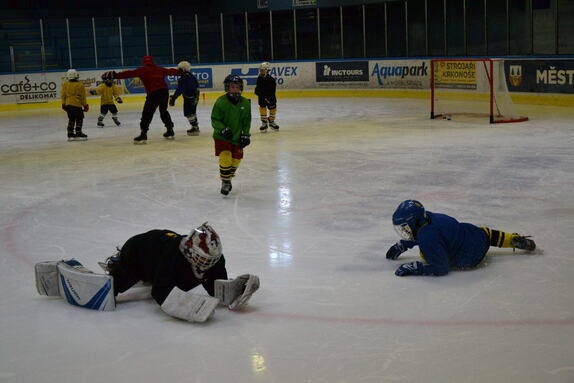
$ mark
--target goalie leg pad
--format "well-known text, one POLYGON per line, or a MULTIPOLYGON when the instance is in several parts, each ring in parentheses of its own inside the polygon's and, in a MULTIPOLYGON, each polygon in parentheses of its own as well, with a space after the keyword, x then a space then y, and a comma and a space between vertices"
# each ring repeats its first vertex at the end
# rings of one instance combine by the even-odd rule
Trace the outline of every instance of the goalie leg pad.
POLYGON ((66 299, 71 304, 77 306, 100 311, 113 311, 115 308, 113 277, 106 275, 94 273, 84 267, 77 260, 72 260, 58 263, 57 267, 59 275, 59 288, 62 297, 66 299))
POLYGON ((40 262, 35 264, 35 278, 36 286, 37 290, 40 295, 53 296, 60 296, 59 283, 59 275, 58 271, 57 266, 60 261, 48 261, 44 262, 40 262))
POLYGON ((209 296, 191 293, 183 291, 175 286, 161 306, 161 308, 164 312, 173 317, 191 322, 204 322, 212 316, 215 309, 219 302, 219 299, 209 296))

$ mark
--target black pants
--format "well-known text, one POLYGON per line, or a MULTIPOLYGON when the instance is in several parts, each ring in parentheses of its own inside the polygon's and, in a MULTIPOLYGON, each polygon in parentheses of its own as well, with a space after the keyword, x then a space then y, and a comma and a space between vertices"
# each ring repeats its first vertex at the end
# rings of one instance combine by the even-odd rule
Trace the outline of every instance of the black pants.
POLYGON ((183 105, 184 117, 189 117, 196 114, 196 112, 198 100, 197 98, 188 98, 184 97, 183 100, 184 100, 183 105))
POLYGON ((126 291, 142 279, 142 274, 140 270, 141 266, 138 261, 138 256, 137 252, 134 248, 135 239, 131 238, 126 241, 126 243, 121 248, 119 256, 119 264, 115 265, 113 270, 110 274, 114 277, 114 294, 117 295, 126 291))
POLYGON ((108 111, 112 113, 112 115, 114 115, 118 113, 118 112, 117 108, 115 104, 103 104, 102 106, 101 104, 100 110, 101 114, 105 116, 108 112, 108 111))
POLYGON ((81 132, 83 123, 84 115, 83 108, 74 106, 68 105, 66 107, 66 111, 69 119, 67 128, 69 133, 73 133, 75 128, 76 132, 81 132))
POLYGON ((258 103, 260 107, 266 107, 269 109, 275 109, 277 101, 275 96, 268 96, 266 97, 262 96, 258 96, 258 103))
POLYGON ((142 114, 140 125, 141 131, 147 132, 155 111, 159 106, 160 116, 162 121, 167 129, 173 129, 174 124, 173 123, 170 115, 167 109, 168 105, 169 93, 168 89, 162 89, 147 95, 142 114))

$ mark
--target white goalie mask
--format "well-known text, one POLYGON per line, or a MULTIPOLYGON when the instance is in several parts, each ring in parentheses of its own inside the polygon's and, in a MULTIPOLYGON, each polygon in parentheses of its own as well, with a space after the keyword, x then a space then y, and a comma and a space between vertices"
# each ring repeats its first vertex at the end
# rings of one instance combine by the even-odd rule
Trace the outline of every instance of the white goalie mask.
POLYGON ((79 77, 79 73, 74 69, 70 69, 66 72, 66 76, 65 76, 67 80, 77 80, 79 77))
POLYGON ((222 246, 220 238, 213 228, 206 222, 193 230, 188 236, 182 238, 179 248, 182 253, 195 269, 202 273, 206 271, 218 262, 222 255, 222 246))
POLYGON ((191 64, 187 61, 181 61, 180 63, 179 61, 177 68, 185 72, 189 72, 191 69, 191 64))

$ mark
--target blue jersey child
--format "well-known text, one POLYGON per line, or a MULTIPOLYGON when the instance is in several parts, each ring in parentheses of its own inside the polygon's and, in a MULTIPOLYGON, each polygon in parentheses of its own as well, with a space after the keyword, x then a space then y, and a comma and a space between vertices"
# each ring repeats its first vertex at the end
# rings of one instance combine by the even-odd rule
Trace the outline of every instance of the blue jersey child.
POLYGON ((418 245, 425 263, 417 261, 403 264, 395 272, 396 276, 419 275, 432 275, 439 276, 447 274, 451 269, 463 269, 475 267, 482 262, 490 246, 494 246, 502 248, 514 248, 532 251, 536 248, 535 242, 527 237, 516 234, 511 234, 485 227, 478 227, 469 223, 461 223, 448 215, 426 211, 420 202, 413 200, 408 200, 401 203, 394 213, 392 218, 395 229, 402 239, 391 247, 386 254, 386 258, 395 260, 402 253, 413 247, 418 245))
POLYGON ((191 68, 191 64, 187 61, 183 61, 178 64, 178 68, 184 73, 178 80, 178 86, 174 94, 170 97, 169 106, 174 106, 175 102, 179 95, 183 95, 183 107, 184 115, 188 120, 191 126, 191 127, 187 132, 189 136, 199 135, 199 128, 196 114, 196 110, 199 99, 199 95, 198 82, 195 76, 190 72, 191 68))

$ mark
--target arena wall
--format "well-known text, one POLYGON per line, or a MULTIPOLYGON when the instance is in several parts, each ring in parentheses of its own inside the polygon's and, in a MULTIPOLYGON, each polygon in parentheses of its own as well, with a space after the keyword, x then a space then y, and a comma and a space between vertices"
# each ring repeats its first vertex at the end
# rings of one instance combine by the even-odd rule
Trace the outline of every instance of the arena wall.
MULTIPOLYGON (((382 97, 405 98, 429 98, 430 74, 430 58, 390 60, 385 59, 282 62, 273 62, 271 73, 277 80, 278 97, 382 97)), ((532 59, 510 59, 505 61, 507 82, 514 102, 521 103, 566 106, 574 106, 574 60, 532 59)), ((8 74, 0 75, 0 110, 12 110, 53 107, 59 105, 61 84, 64 80, 65 72, 47 72, 43 73, 8 74)), ((256 83, 258 72, 258 63, 194 65, 192 71, 198 79, 204 98, 211 99, 219 96, 223 90, 223 79, 229 74, 239 74, 245 81, 245 95, 251 96, 256 83)), ((116 81, 126 96, 126 102, 142 102, 145 93, 140 80, 136 78, 116 81)), ((94 88, 101 83, 101 75, 108 70, 122 70, 117 68, 80 70, 80 79, 88 89, 94 88)), ((168 77, 167 82, 172 90, 177 85, 177 77, 168 77)), ((98 96, 90 96, 88 101, 97 104, 98 96)))

